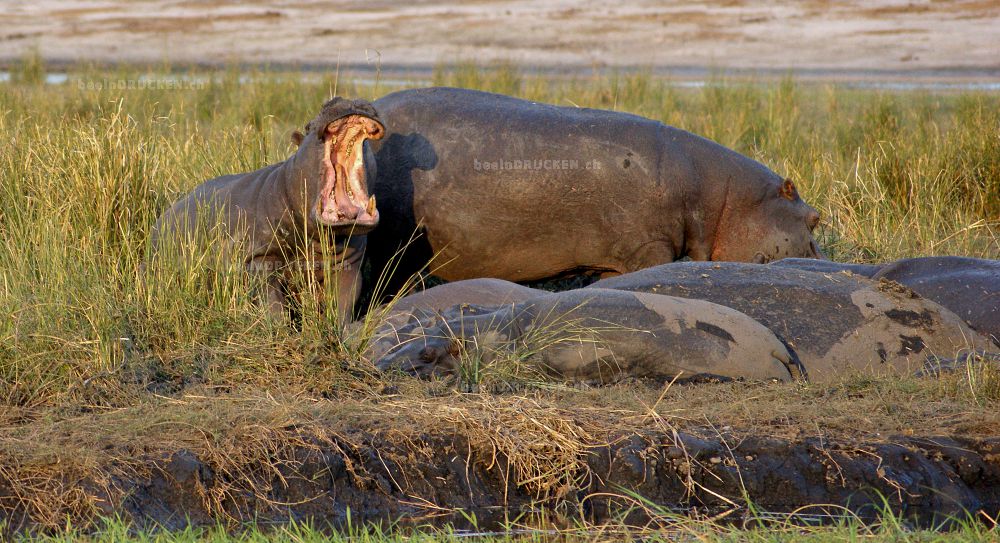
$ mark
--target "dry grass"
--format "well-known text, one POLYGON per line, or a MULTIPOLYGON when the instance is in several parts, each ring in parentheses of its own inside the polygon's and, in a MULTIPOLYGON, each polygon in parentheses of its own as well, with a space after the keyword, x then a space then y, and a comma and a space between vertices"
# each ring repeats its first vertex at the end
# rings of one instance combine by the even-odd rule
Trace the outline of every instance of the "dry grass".
MULTIPOLYGON (((970 400, 964 371, 923 379, 848 379, 833 388, 799 384, 729 383, 666 387, 637 383, 590 389, 555 387, 512 395, 458 393, 439 384, 400 379, 387 394, 365 394, 328 399, 302 394, 228 393, 206 388, 171 397, 153 397, 136 406, 64 418, 40 412, 0 428, 0 487, 15 490, 10 497, 0 499, 0 509, 27 511, 36 523, 55 528, 71 517, 76 524, 91 522, 121 506, 126 495, 116 482, 148 479, 152 463, 184 449, 212 467, 217 485, 200 497, 204 508, 221 521, 232 520, 223 503, 237 495, 253 495, 266 502, 274 484, 301 468, 302 451, 341 450, 350 463, 351 453, 377 442, 386 447, 378 453, 403 468, 416 468, 437 453, 424 446, 436 437, 462 436, 469 447, 466 462, 474 458, 550 507, 573 495, 594 477, 585 461, 588 450, 636 435, 685 433, 734 440, 759 434, 789 439, 817 436, 842 443, 887 442, 898 436, 959 435, 972 438, 996 436, 1000 429, 1000 416, 993 401, 980 406, 970 400)), ((362 487, 374 475, 349 464, 353 479, 362 487)))

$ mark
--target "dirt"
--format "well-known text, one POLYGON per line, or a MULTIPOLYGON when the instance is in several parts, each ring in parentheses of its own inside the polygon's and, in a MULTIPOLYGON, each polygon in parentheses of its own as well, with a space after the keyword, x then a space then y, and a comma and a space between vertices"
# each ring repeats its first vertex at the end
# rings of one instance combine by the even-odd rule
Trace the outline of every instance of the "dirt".
POLYGON ((251 395, 191 390, 173 397, 153 396, 137 406, 86 413, 20 413, 0 430, 0 515, 12 530, 59 528, 69 518, 79 527, 102 516, 119 515, 138 524, 178 528, 187 524, 308 519, 343 527, 347 522, 463 523, 459 510, 474 513, 482 529, 497 520, 543 509, 558 523, 620 521, 643 524, 656 506, 663 511, 722 516, 737 523, 748 513, 747 498, 759 511, 843 514, 839 505, 870 519, 883 504, 918 524, 932 525, 953 516, 982 511, 994 518, 1000 507, 1000 416, 993 403, 971 403, 952 387, 960 381, 941 379, 856 380, 829 387, 773 383, 723 383, 686 386, 635 383, 595 389, 549 388, 499 394, 458 394, 445 385, 399 378, 374 395, 317 397, 301 393, 283 397, 276 391, 251 395), (629 494, 642 495, 647 502, 636 502, 629 494))
MULTIPOLYGON (((120 502, 103 493, 100 481, 84 479, 62 482, 96 495, 101 513, 121 515, 140 525, 156 525, 170 529, 215 523, 220 513, 237 522, 262 522, 310 519, 342 528, 350 521, 412 524, 462 520, 449 512, 455 508, 474 513, 488 529, 488 522, 546 506, 558 517, 601 523, 621 518, 638 525, 647 522, 651 515, 642 509, 622 491, 634 491, 664 510, 708 514, 730 511, 733 521, 746 514, 744 492, 762 512, 791 512, 812 504, 801 514, 837 513, 840 505, 864 518, 873 518, 884 502, 904 517, 921 525, 933 525, 982 510, 992 515, 1000 508, 1000 439, 975 439, 895 437, 886 442, 832 441, 817 438, 791 440, 741 435, 734 431, 715 437, 680 434, 647 433, 623 436, 610 445, 587 449, 585 462, 592 475, 584 486, 542 503, 513 483, 506 457, 483 457, 460 435, 416 435, 404 445, 370 433, 348 442, 298 448, 272 471, 257 465, 264 493, 229 493, 221 502, 221 511, 206 506, 206 499, 227 486, 227 474, 193 452, 181 448, 166 456, 142 458, 148 465, 147 476, 113 480, 120 502), (395 461, 416 456, 422 460, 414 465, 395 461)), ((26 528, 31 522, 20 509, 9 516, 15 528, 26 528)), ((0 501, 10 500, 9 488, 0 487, 0 501)))
POLYGON ((888 0, 831 0, 756 2, 717 0, 611 4, 594 0, 559 0, 541 3, 505 0, 464 3, 435 0, 417 2, 293 1, 230 3, 206 1, 154 0, 150 1, 96 0, 67 9, 62 1, 44 0, 28 3, 7 2, 0 5, 0 61, 15 59, 36 47, 49 60, 61 61, 218 64, 236 62, 318 66, 327 69, 339 66, 407 70, 470 59, 483 63, 506 61, 543 70, 589 71, 595 68, 654 67, 682 77, 692 70, 749 69, 780 75, 791 69, 822 77, 908 77, 916 75, 1000 79, 1000 3, 990 1, 888 0))

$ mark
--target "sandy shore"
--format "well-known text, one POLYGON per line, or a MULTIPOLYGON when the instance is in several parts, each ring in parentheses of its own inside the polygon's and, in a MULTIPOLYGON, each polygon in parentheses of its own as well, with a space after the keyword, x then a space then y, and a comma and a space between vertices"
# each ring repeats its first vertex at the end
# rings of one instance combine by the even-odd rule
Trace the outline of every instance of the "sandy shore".
POLYGON ((546 71, 585 71, 621 67, 643 67, 682 74, 717 69, 734 69, 774 73, 796 70, 809 74, 877 74, 1000 80, 1000 2, 993 0, 950 1, 934 0, 880 0, 870 1, 780 0, 764 3, 736 0, 654 2, 643 0, 622 5, 592 0, 447 2, 436 0, 389 2, 384 0, 319 2, 305 1, 250 2, 237 5, 212 0, 100 1, 61 2, 45 0, 28 3, 0 2, 0 61, 11 61, 36 48, 50 61, 136 62, 289 64, 293 65, 413 68, 422 71, 438 63, 473 59, 481 63, 508 61, 546 71))

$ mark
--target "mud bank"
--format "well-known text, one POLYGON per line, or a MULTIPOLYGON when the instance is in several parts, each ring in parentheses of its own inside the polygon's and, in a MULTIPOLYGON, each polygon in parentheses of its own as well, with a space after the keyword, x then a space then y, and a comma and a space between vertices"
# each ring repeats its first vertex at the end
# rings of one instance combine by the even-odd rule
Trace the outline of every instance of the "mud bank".
MULTIPOLYGON (((372 434, 316 443, 303 434, 300 445, 282 453, 284 459, 243 465, 237 474, 183 448, 166 455, 133 457, 148 469, 130 470, 134 476, 88 477, 57 482, 94 506, 92 514, 119 515, 140 525, 154 525, 174 529, 190 524, 213 524, 219 521, 282 521, 295 517, 343 527, 348 521, 413 522, 454 521, 448 510, 461 509, 475 513, 483 521, 542 507, 565 518, 598 522, 621 517, 636 502, 626 497, 623 488, 671 510, 724 511, 745 504, 744 494, 763 512, 789 512, 813 503, 842 506, 868 519, 884 504, 922 525, 935 525, 950 517, 983 511, 994 516, 1000 507, 1000 438, 899 437, 880 442, 838 442, 817 437, 791 440, 722 432, 706 438, 692 433, 653 433, 632 434, 583 452, 581 485, 564 487, 541 497, 514 482, 511 466, 504 454, 485 454, 461 435, 412 435, 390 439, 372 434), (254 480, 253 487, 232 485, 236 477, 254 480)), ((8 528, 23 530, 35 527, 20 495, 0 476, 0 503, 7 512, 8 528)), ((638 524, 649 517, 634 507, 625 520, 638 524)))

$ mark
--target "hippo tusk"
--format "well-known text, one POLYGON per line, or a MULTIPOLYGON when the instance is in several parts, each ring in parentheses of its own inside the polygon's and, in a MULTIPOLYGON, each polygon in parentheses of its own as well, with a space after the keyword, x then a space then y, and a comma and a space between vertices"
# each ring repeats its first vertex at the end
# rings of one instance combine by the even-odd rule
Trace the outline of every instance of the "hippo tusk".
POLYGON ((375 212, 376 208, 376 199, 375 195, 371 195, 368 201, 366 210, 368 214, 373 216, 375 212))

